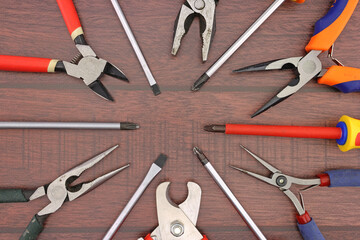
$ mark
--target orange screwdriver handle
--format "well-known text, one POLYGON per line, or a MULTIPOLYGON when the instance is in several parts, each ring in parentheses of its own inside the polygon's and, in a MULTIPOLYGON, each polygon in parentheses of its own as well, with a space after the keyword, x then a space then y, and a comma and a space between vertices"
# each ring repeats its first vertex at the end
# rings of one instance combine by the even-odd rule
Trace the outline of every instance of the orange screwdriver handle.
POLYGON ((59 7, 69 32, 73 40, 80 35, 84 34, 76 9, 72 0, 57 0, 57 3, 59 7))
POLYGON ((358 0, 335 0, 332 6, 327 14, 322 18, 316 22, 313 36, 310 41, 306 47, 306 51, 316 50, 327 51, 334 43, 345 27, 354 11, 357 5, 358 0))
POLYGON ((30 72, 53 72, 55 71, 55 67, 58 60, 56 60, 45 58, 28 57, 16 56, 4 55, 0 55, 0 70, 9 71, 30 72))
POLYGON ((356 68, 347 67, 341 66, 331 66, 327 71, 322 77, 318 79, 318 83, 328 85, 336 88, 341 91, 345 93, 356 92, 360 91, 360 69, 356 68))

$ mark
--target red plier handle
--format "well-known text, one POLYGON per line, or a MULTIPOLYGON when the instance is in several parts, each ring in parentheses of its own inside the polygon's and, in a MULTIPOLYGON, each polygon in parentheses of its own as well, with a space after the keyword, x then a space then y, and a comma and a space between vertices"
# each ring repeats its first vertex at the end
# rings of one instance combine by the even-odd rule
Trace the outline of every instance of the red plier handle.
POLYGON ((57 3, 59 7, 67 27, 72 39, 74 40, 79 36, 84 34, 76 9, 72 0, 57 0, 57 3))
MULTIPOLYGON (((149 233, 144 239, 145 240, 153 240, 150 235, 149 233)), ((204 235, 203 234, 203 239, 201 240, 208 240, 208 238, 204 235)))
POLYGON ((56 65, 59 60, 51 59, 47 58, 25 57, 20 56, 0 55, 0 70, 9 71, 30 72, 54 72, 55 70, 56 65))

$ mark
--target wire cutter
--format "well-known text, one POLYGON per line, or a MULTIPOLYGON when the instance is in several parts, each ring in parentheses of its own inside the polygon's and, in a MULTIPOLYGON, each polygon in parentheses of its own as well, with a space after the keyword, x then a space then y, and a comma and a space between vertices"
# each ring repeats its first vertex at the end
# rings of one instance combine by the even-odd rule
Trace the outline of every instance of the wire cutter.
POLYGON ((265 62, 242 68, 234 71, 235 72, 261 71, 268 70, 275 70, 294 69, 297 76, 282 90, 268 102, 251 116, 254 117, 279 103, 299 90, 313 78, 319 77, 318 84, 325 84, 336 88, 345 93, 360 91, 360 69, 347 67, 343 66, 337 59, 333 57, 333 49, 334 43, 343 30, 349 20, 357 5, 358 0, 336 0, 326 16, 316 22, 314 33, 310 41, 306 47, 307 54, 303 57, 294 57, 265 62), (323 51, 328 51, 331 58, 337 65, 331 67, 323 70, 321 62, 318 57, 323 51))
POLYGON ((201 199, 201 189, 199 185, 193 182, 187 182, 188 191, 188 195, 185 201, 179 205, 172 202, 168 194, 168 188, 171 182, 164 182, 157 187, 156 194, 156 198, 157 212, 159 225, 152 233, 147 235, 145 239, 141 238, 138 240, 171 240, 176 238, 178 240, 207 240, 207 237, 200 234, 195 225, 196 224, 199 212, 201 199))
POLYGON ((172 54, 176 55, 180 47, 182 38, 188 31, 195 17, 199 15, 200 21, 200 33, 202 40, 202 56, 203 62, 207 61, 208 55, 210 48, 211 43, 215 34, 216 28, 215 10, 219 0, 186 0, 182 6, 174 24, 174 34, 173 39, 172 54))
POLYGON ((317 178, 311 179, 302 179, 284 174, 279 170, 259 157, 243 146, 240 146, 273 174, 268 177, 264 176, 245 170, 232 166, 231 167, 256 178, 278 188, 292 201, 298 213, 297 217, 297 224, 301 234, 305 240, 322 240, 324 238, 314 221, 305 209, 303 198, 300 191, 299 193, 301 201, 301 203, 297 198, 293 192, 290 189, 293 184, 307 186, 303 191, 318 186, 325 187, 323 186, 334 187, 349 187, 360 186, 360 169, 351 169, 331 170, 317 175, 317 178))
POLYGON ((21 202, 28 202, 46 195, 50 202, 47 206, 37 213, 31 220, 25 231, 20 238, 22 240, 36 239, 43 229, 45 221, 49 215, 57 211, 65 202, 74 200, 86 193, 92 190, 121 171, 129 166, 129 164, 101 176, 92 181, 80 183, 73 186, 70 185, 86 170, 93 166, 119 146, 117 145, 103 152, 89 160, 71 169, 50 183, 35 189, 0 189, 0 203, 21 202))
POLYGON ((125 75, 120 69, 103 59, 99 58, 85 40, 83 29, 82 29, 79 18, 72 0, 57 0, 57 2, 70 34, 79 53, 69 62, 46 58, 24 57, 18 56, 0 55, 0 70, 10 71, 33 72, 64 72, 73 77, 82 79, 87 86, 97 94, 107 100, 113 101, 112 97, 104 86, 100 81, 101 76, 104 74, 129 82, 125 75))

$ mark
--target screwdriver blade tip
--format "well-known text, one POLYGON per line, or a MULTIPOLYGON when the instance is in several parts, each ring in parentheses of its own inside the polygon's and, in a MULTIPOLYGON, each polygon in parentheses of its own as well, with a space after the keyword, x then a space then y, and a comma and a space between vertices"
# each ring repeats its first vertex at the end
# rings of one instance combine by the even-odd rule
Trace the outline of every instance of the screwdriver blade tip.
POLYGON ((153 84, 155 85, 151 85, 151 89, 152 89, 154 95, 156 96, 160 94, 161 94, 160 88, 159 88, 158 84, 153 84))
POLYGON ((140 126, 138 124, 129 122, 124 122, 120 123, 120 130, 135 130, 140 128, 140 126))
POLYGON ((154 165, 155 163, 158 167, 162 168, 164 165, 167 159, 167 156, 164 154, 160 154, 156 160, 155 159, 154 165))
POLYGON ((220 132, 224 133, 226 130, 226 126, 224 125, 206 125, 205 127, 204 125, 204 130, 210 132, 220 132))

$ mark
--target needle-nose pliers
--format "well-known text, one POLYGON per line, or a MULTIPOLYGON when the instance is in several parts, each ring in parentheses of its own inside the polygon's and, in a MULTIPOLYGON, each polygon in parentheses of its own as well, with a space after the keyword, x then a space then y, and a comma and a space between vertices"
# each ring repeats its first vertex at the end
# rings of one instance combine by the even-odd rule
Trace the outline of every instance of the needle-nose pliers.
POLYGON ((233 168, 256 178, 278 188, 292 201, 298 213, 297 217, 297 224, 301 234, 305 240, 324 240, 324 237, 313 220, 305 209, 301 192, 299 192, 301 200, 301 203, 290 189, 293 184, 305 186, 307 187, 303 191, 317 186, 340 187, 360 187, 360 169, 351 169, 331 170, 317 175, 317 178, 311 179, 305 179, 294 177, 284 174, 278 169, 259 157, 243 146, 240 146, 273 174, 269 177, 263 176, 237 167, 231 166, 233 168))
POLYGON ((342 66, 340 62, 332 56, 334 43, 343 30, 358 4, 358 0, 336 0, 326 16, 316 22, 315 27, 314 34, 306 47, 307 54, 303 57, 293 57, 265 62, 242 68, 233 72, 241 72, 275 70, 294 69, 297 76, 291 80, 289 84, 268 102, 251 116, 254 117, 279 103, 298 91, 313 78, 318 77, 318 84, 325 84, 336 88, 345 93, 360 91, 360 69, 342 66), (337 65, 331 67, 323 70, 321 62, 318 56, 325 51, 329 51, 329 55, 337 65))
POLYGON ((107 100, 113 101, 112 97, 104 86, 100 81, 101 76, 104 74, 129 82, 123 72, 117 67, 103 59, 99 58, 88 44, 85 39, 83 30, 81 26, 79 18, 72 0, 57 0, 57 2, 70 34, 77 48, 80 53, 73 58, 71 62, 62 61, 53 59, 43 58, 0 55, 0 70, 10 71, 31 72, 64 72, 73 77, 82 79, 86 85, 98 95, 107 100))
POLYGON ((49 215, 57 211, 65 202, 74 200, 86 193, 92 190, 121 171, 129 166, 129 164, 101 176, 92 181, 80 183, 73 186, 70 185, 86 170, 93 166, 119 146, 116 145, 85 162, 71 169, 50 183, 35 189, 0 189, 0 203, 23 202, 27 202, 45 196, 49 199, 50 203, 33 217, 26 229, 19 239, 24 240, 36 239, 43 229, 45 221, 49 215))
POLYGON ((216 28, 215 10, 219 0, 186 0, 182 6, 178 15, 175 22, 174 29, 173 44, 171 54, 176 55, 180 47, 182 38, 188 31, 195 17, 199 15, 200 21, 200 32, 202 40, 202 58, 203 62, 207 61, 208 55, 210 48, 211 43, 215 34, 216 28))

